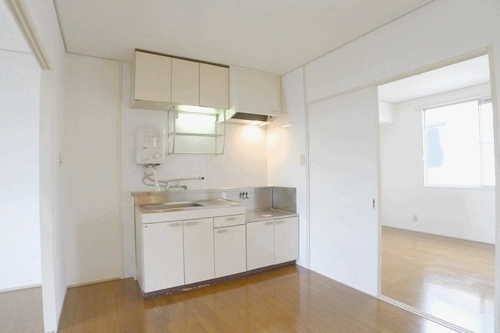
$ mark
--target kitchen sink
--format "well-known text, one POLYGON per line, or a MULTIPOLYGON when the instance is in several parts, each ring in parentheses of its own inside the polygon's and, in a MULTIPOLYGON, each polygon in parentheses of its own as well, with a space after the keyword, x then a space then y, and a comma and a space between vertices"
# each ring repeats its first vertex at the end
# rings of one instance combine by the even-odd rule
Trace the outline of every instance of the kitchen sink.
POLYGON ((203 206, 202 204, 195 202, 168 202, 166 203, 148 204, 140 206, 145 210, 151 211, 154 210, 160 210, 177 209, 186 208, 199 207, 203 206))

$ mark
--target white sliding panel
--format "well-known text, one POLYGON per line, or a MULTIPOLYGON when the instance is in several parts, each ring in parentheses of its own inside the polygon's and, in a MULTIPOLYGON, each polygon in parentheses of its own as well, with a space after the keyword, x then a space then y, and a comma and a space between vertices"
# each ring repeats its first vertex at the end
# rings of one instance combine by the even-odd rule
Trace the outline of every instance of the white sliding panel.
POLYGON ((378 208, 373 209, 373 199, 378 204, 378 126, 377 93, 375 86, 313 104, 308 106, 310 202, 310 267, 314 271, 357 289, 375 296, 378 294, 379 239, 378 208))

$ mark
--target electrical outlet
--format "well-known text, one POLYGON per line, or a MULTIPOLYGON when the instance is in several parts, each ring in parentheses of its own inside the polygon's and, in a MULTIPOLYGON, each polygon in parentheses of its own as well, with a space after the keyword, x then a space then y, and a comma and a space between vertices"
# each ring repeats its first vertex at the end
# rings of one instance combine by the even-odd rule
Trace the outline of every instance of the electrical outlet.
POLYGON ((413 222, 416 222, 414 223, 418 222, 418 215, 413 215, 413 222))

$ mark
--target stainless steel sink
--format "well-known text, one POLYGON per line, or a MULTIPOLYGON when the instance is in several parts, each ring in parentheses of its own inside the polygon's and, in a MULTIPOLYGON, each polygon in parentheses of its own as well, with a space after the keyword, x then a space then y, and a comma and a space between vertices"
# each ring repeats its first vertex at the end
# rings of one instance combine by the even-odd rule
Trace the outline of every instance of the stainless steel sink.
POLYGON ((203 205, 196 202, 168 202, 166 203, 148 204, 140 206, 145 210, 161 210, 176 209, 187 208, 198 207, 203 206, 203 205))

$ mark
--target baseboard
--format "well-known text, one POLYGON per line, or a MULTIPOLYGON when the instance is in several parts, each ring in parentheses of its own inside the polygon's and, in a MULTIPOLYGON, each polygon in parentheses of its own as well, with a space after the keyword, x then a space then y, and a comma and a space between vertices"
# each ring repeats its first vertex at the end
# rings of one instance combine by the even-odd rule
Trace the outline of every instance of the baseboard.
POLYGON ((68 285, 67 289, 71 288, 94 284, 99 283, 111 281, 119 280, 123 279, 119 276, 117 277, 116 277, 105 279, 95 280, 87 282, 74 284, 68 285))
POLYGON ((41 287, 42 285, 41 283, 39 284, 28 285, 16 287, 10 288, 0 289, 0 293, 14 291, 27 289, 41 287))

